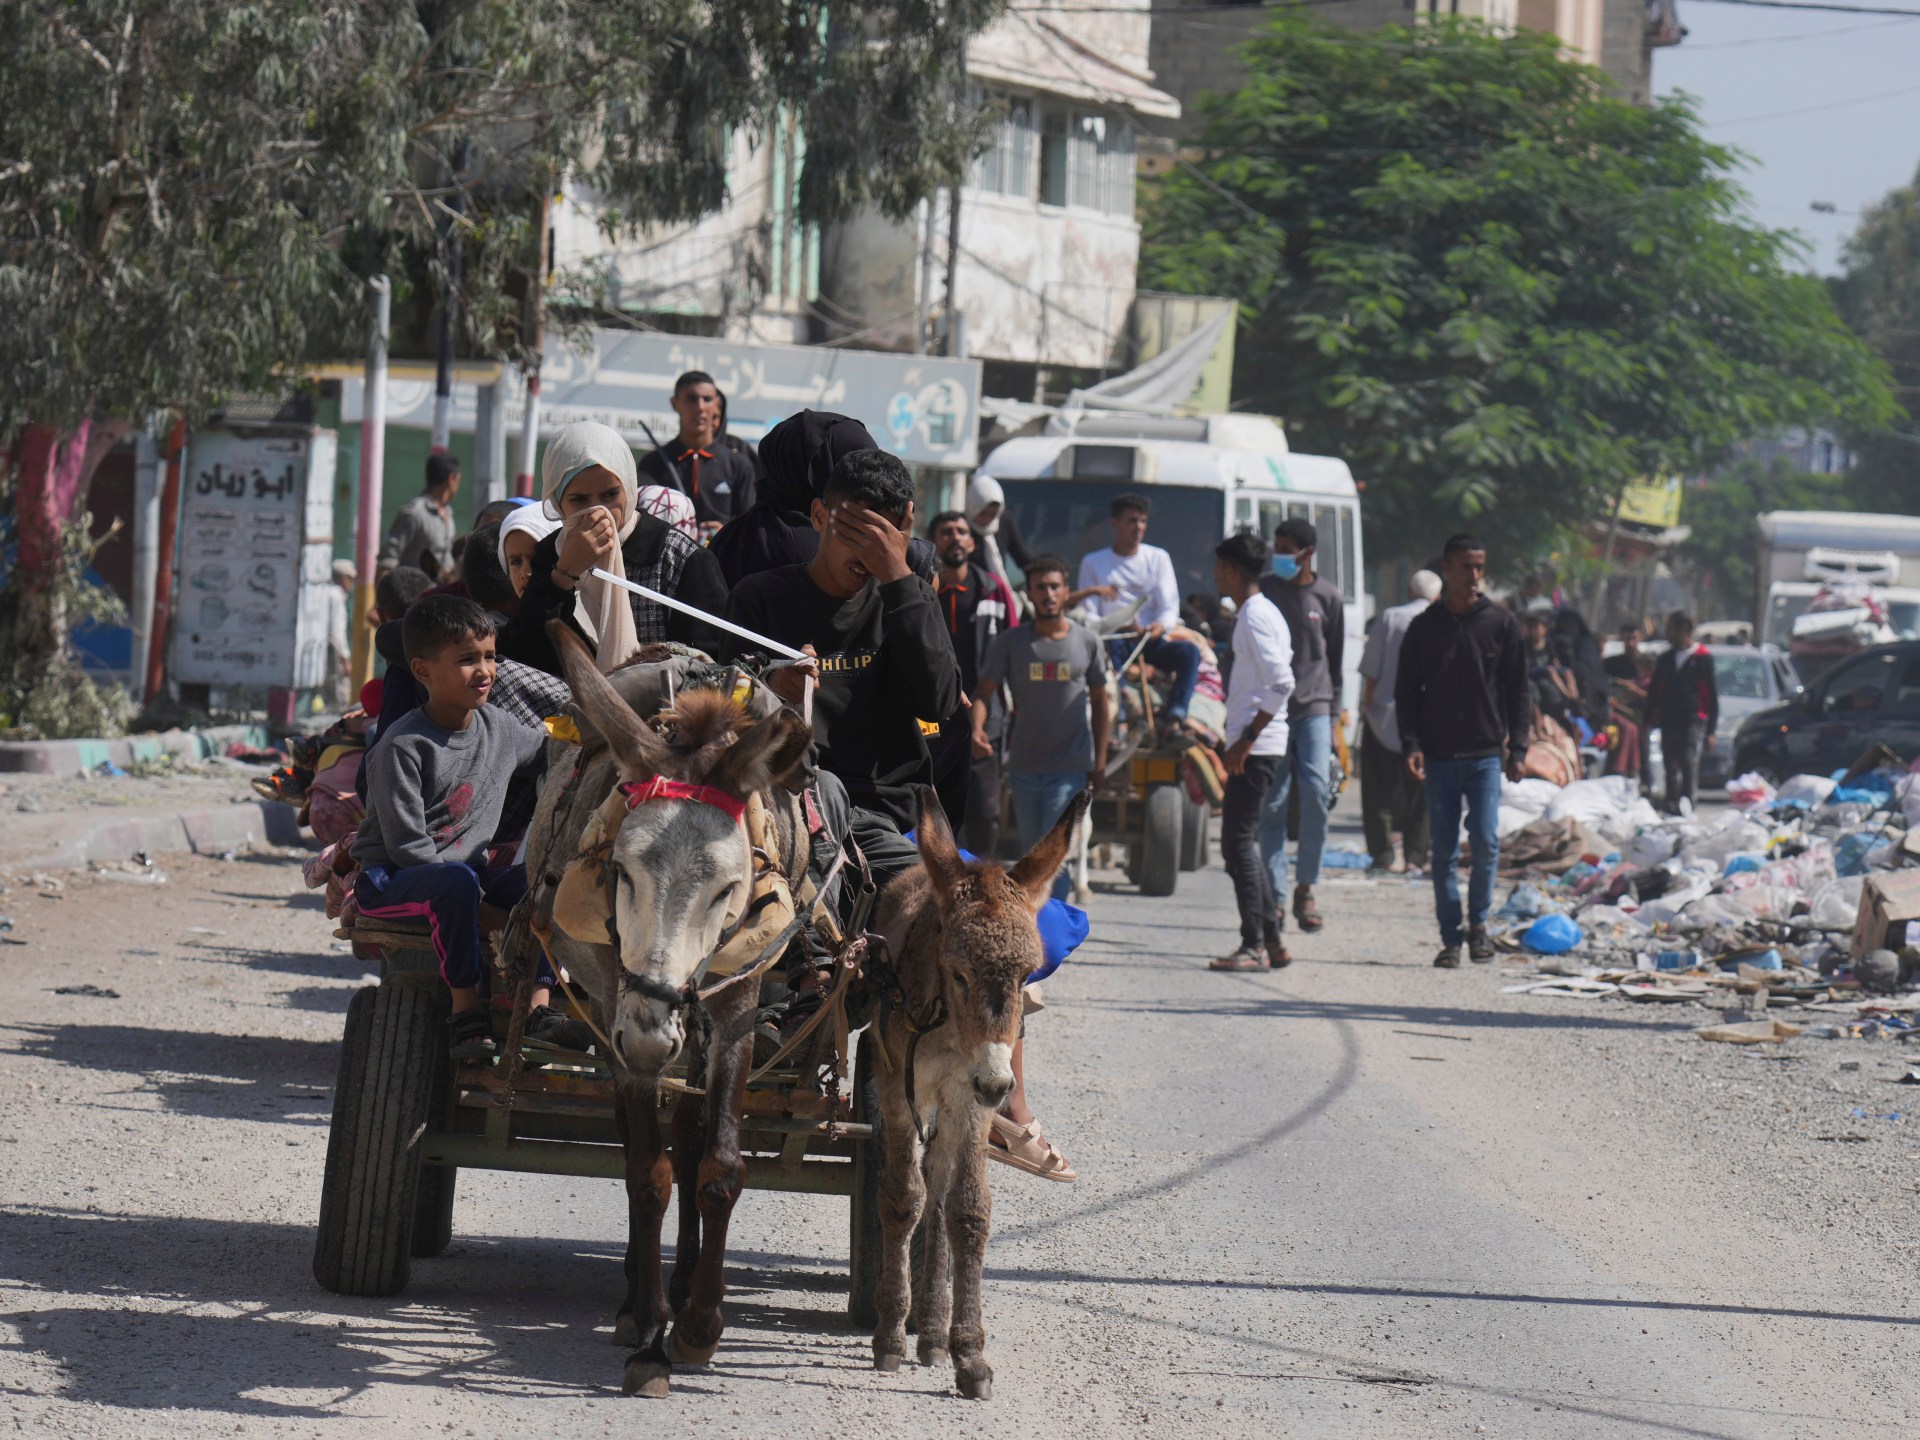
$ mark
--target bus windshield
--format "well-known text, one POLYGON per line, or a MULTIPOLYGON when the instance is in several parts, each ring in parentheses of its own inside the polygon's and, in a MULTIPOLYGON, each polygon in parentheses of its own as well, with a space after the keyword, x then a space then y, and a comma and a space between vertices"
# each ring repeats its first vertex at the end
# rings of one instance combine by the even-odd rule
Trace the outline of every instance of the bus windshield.
POLYGON ((1112 497, 1134 488, 1152 502, 1146 541, 1170 552, 1182 600, 1191 594, 1214 594, 1213 549, 1224 536, 1224 500, 1220 491, 1198 487, 1160 485, 1133 487, 1123 484, 1050 479, 1002 480, 1008 510, 1023 541, 1033 554, 1048 552, 1062 556, 1074 566, 1069 579, 1077 577, 1079 560, 1086 554, 1112 544, 1108 506, 1112 497))

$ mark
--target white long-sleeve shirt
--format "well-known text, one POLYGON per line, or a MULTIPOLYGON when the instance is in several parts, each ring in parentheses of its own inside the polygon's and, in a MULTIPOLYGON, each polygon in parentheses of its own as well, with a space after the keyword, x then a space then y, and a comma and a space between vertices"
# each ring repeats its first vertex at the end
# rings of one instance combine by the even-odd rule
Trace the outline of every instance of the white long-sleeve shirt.
POLYGON ((1273 717, 1251 744, 1253 756, 1285 756, 1289 733, 1286 716, 1294 681, 1291 665, 1292 645, 1287 625, 1277 605, 1258 592, 1239 609, 1232 636, 1233 662, 1227 699, 1226 739, 1230 745, 1238 742, 1257 714, 1264 712, 1273 717))
POLYGON ((1120 557, 1111 547, 1089 553, 1082 558, 1076 590, 1098 585, 1112 585, 1120 592, 1117 601, 1091 596, 1086 602, 1096 617, 1121 609, 1143 595, 1147 600, 1137 616, 1137 624, 1143 629, 1157 623, 1170 628, 1179 623, 1179 597, 1175 574, 1168 551, 1144 543, 1132 554, 1120 557))

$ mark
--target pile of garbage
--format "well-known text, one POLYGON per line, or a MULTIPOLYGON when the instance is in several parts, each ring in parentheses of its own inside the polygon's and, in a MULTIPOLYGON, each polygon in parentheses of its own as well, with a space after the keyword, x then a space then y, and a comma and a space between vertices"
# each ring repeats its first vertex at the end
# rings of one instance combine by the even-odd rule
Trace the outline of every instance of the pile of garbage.
POLYGON ((1713 814, 1663 818, 1624 777, 1580 781, 1560 788, 1533 780, 1505 784, 1501 815, 1503 872, 1517 880, 1490 924, 1497 948, 1532 961, 1535 973, 1509 992, 1705 1005, 1845 1011, 1843 1025, 1718 1027, 1753 1033, 1706 1038, 1757 1040, 1788 1038, 1778 1030, 1837 1038, 1905 1034, 1920 1011, 1920 773, 1877 745, 1851 769, 1829 776, 1797 775, 1776 790, 1757 774, 1738 777, 1728 787, 1731 809, 1713 814))

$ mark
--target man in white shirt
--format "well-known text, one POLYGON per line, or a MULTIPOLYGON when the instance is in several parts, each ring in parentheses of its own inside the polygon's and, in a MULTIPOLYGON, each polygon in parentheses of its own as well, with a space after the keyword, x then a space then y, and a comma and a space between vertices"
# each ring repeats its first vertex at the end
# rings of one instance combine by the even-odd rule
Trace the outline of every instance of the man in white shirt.
POLYGON ((1388 870, 1396 868, 1392 832, 1398 828, 1403 838, 1405 868, 1423 870, 1428 862, 1429 846, 1424 786, 1406 771, 1394 703, 1401 646, 1409 623, 1437 598, 1443 585, 1438 574, 1422 568, 1409 579, 1407 602, 1378 613, 1369 631, 1360 667, 1363 682, 1362 705, 1364 724, 1359 761, 1363 826, 1373 869, 1388 870))
POLYGON ((1258 843, 1263 802, 1286 758, 1288 738, 1287 708, 1294 686, 1291 639, 1279 608, 1260 591, 1260 579, 1268 568, 1270 552, 1260 536, 1238 531, 1215 548, 1215 578, 1221 597, 1233 599, 1239 607, 1232 638, 1233 661, 1227 698, 1226 732, 1230 742, 1223 758, 1229 775, 1224 801, 1220 841, 1223 863, 1233 883, 1240 920, 1240 946, 1231 954, 1209 963, 1214 971, 1254 971, 1285 966, 1291 961, 1282 941, 1276 898, 1258 843))
MULTIPOLYGON (((1163 731, 1177 730, 1187 714, 1199 674, 1202 654, 1191 642, 1168 639, 1165 632, 1179 623, 1179 599, 1174 569, 1168 551, 1145 543, 1151 502, 1139 495, 1125 492, 1110 503, 1110 522, 1114 539, 1112 547, 1087 554, 1081 561, 1076 596, 1083 596, 1097 618, 1144 599, 1136 621, 1149 637, 1141 656, 1148 664, 1173 676, 1172 692, 1160 718, 1163 731)), ((1116 667, 1125 661, 1135 643, 1124 639, 1108 641, 1109 657, 1116 667)))

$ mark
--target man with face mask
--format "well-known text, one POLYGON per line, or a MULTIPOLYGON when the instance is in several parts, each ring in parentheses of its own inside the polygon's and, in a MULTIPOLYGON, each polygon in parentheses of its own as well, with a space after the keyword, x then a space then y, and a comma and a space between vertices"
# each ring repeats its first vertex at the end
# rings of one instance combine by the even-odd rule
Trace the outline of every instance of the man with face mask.
POLYGON ((1270 573, 1262 580, 1261 591, 1280 609, 1291 637, 1294 686, 1288 705, 1289 751, 1264 799, 1259 839, 1276 902, 1285 905, 1289 869, 1287 851, 1289 794, 1299 785, 1298 869, 1294 877, 1292 909, 1303 932, 1317 932, 1325 925, 1314 901, 1313 886, 1318 882, 1332 797, 1331 771, 1334 725, 1346 723, 1340 711, 1344 634, 1344 603, 1337 585, 1314 570, 1318 531, 1307 519, 1293 516, 1276 527, 1270 573))

